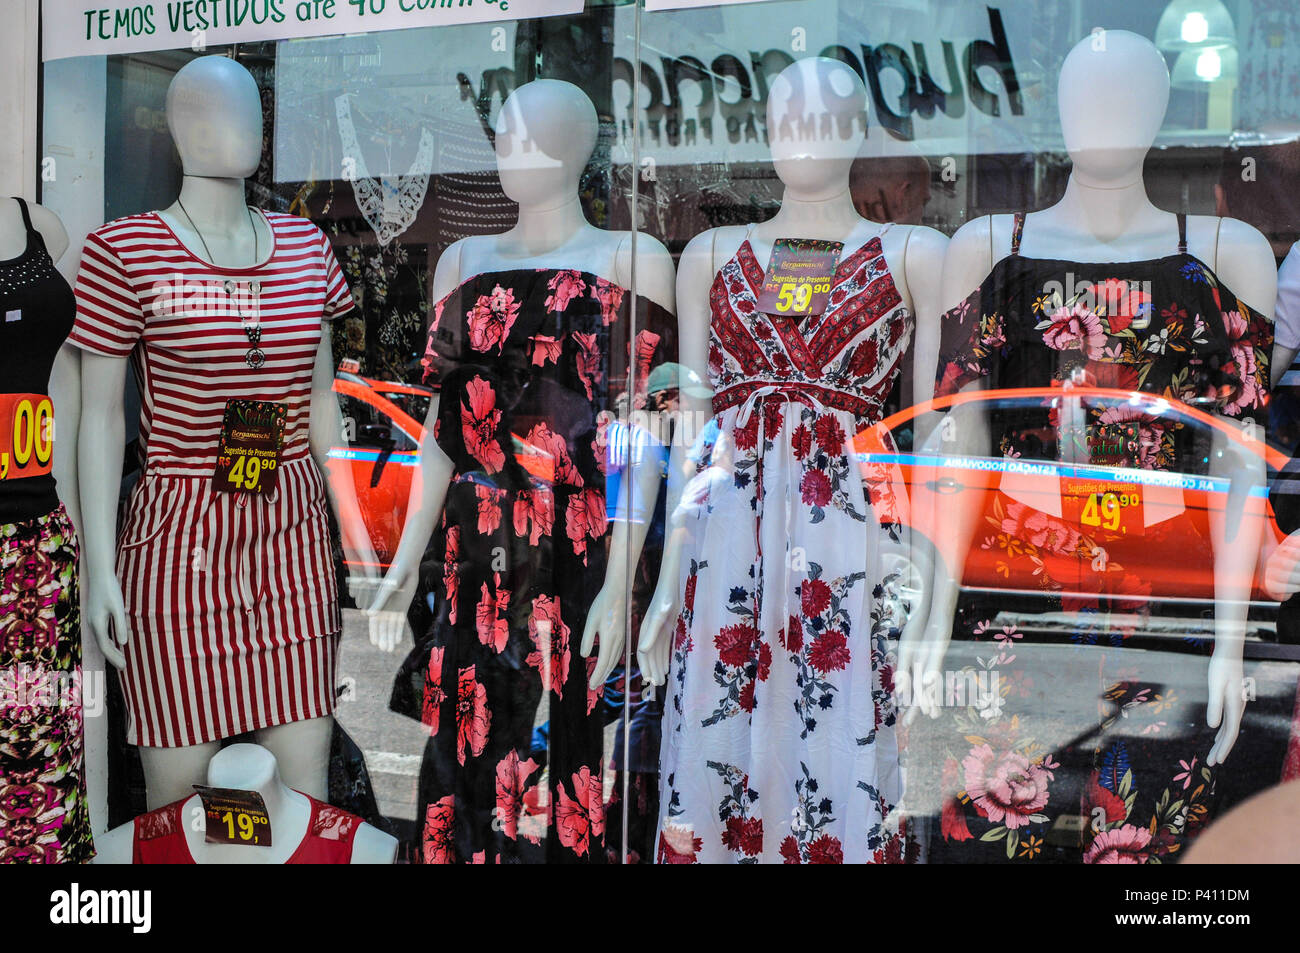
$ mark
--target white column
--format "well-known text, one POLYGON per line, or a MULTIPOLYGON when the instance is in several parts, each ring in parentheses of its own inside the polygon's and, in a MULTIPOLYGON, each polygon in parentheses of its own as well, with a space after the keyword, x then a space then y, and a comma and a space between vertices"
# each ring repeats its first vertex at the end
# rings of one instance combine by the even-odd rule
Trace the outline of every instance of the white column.
POLYGON ((0 195, 19 195, 34 201, 39 161, 37 151, 37 93, 40 61, 38 43, 39 0, 6 0, 0 7, 0 89, 5 92, 0 98, 0 195))

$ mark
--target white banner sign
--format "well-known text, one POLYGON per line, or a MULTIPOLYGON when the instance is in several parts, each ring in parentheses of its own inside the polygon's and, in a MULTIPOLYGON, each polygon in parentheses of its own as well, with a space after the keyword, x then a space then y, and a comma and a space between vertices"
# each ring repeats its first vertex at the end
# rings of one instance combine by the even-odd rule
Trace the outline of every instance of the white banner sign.
POLYGON ((396 30, 407 28, 523 19, 580 13, 585 0, 43 0, 43 59, 50 60, 68 57, 177 49, 199 49, 233 43, 396 30))
POLYGON ((646 11, 669 10, 676 10, 702 7, 732 5, 747 3, 766 2, 766 0, 643 0, 646 11))

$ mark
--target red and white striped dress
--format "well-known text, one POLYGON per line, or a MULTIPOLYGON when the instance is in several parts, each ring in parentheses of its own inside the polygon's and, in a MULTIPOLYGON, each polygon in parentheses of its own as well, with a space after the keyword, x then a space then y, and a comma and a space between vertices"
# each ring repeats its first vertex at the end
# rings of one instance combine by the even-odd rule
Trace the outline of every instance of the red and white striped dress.
POLYGON ((324 322, 352 310, 353 301, 325 235, 307 219, 266 212, 274 243, 264 263, 246 268, 214 267, 191 254, 156 212, 111 221, 88 236, 76 284, 77 320, 69 340, 89 353, 131 358, 142 399, 140 430, 141 479, 132 492, 118 545, 117 567, 131 630, 123 683, 129 710, 128 741, 157 748, 201 744, 247 731, 330 714, 334 709, 337 636, 341 628, 322 477, 309 452, 308 427, 314 365, 324 322), (288 416, 277 488, 262 496, 216 492, 212 482, 226 402, 232 398, 285 402, 288 416), (266 363, 254 370, 245 361, 249 346, 239 311, 258 308, 266 363))

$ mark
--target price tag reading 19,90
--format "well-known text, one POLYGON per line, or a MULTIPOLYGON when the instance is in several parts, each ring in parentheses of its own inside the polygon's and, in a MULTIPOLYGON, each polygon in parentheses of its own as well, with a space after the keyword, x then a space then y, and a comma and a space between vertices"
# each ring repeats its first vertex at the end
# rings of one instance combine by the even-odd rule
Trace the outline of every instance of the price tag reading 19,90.
POLYGON ((826 310, 836 269, 843 246, 842 242, 799 239, 780 239, 775 242, 757 304, 759 312, 784 316, 801 317, 820 314, 826 310))
POLYGON ((277 481, 287 416, 287 405, 283 403, 232 399, 226 405, 214 478, 215 489, 222 492, 243 492, 262 494, 273 490, 277 481))
POLYGON ((52 471, 53 430, 53 413, 52 402, 48 396, 35 394, 0 394, 0 481, 47 475, 52 471))
POLYGON ((193 785, 204 807, 206 827, 205 839, 206 843, 272 847, 271 825, 263 798, 257 791, 209 787, 202 785, 193 785))

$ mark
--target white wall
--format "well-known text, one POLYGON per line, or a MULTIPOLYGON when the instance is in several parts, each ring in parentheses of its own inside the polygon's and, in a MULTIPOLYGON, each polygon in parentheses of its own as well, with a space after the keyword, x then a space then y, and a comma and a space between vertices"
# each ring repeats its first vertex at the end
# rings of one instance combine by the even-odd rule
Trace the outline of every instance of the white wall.
POLYGON ((35 200, 38 164, 36 136, 37 122, 37 90, 39 63, 38 28, 39 0, 5 0, 0 5, 0 195, 20 195, 31 200, 35 200))

